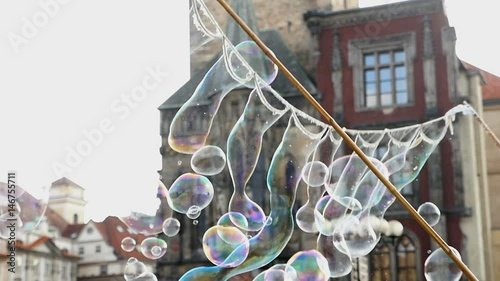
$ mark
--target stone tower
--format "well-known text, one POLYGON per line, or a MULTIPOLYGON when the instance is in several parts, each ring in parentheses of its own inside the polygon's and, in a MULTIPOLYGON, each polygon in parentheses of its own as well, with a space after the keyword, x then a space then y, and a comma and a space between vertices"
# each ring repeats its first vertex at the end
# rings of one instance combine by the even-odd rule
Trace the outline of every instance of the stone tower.
POLYGON ((64 177, 52 183, 50 191, 50 197, 48 205, 49 207, 63 217, 68 223, 75 224, 84 223, 84 209, 87 202, 84 199, 85 189, 68 179, 64 177))

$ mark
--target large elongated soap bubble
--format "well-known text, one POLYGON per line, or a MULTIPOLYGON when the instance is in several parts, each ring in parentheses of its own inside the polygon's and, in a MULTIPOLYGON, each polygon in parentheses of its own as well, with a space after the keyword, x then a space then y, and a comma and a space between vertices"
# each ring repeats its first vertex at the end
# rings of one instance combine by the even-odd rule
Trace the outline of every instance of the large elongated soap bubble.
POLYGON ((208 176, 212 176, 220 173, 224 169, 226 162, 226 157, 222 149, 216 146, 211 145, 207 145, 195 152, 191 159, 191 167, 196 173, 208 176))
POLYGON ((264 134, 288 109, 278 109, 271 106, 265 97, 264 90, 258 86, 251 93, 243 113, 233 128, 228 138, 227 145, 228 165, 234 188, 234 191, 229 203, 229 208, 230 214, 236 213, 244 215, 247 218, 246 225, 238 224, 238 219, 230 218, 238 227, 244 230, 257 231, 263 227, 265 219, 265 215, 261 207, 249 198, 245 192, 245 188, 256 167, 262 146, 262 140, 264 134))
MULTIPOLYGON (((308 186, 307 189, 307 202, 296 212, 296 218, 297 226, 303 231, 309 233, 315 233, 324 226, 318 222, 315 218, 316 209, 315 208, 318 202, 322 197, 325 190, 323 186, 314 187, 308 186)), ((324 137, 314 153, 313 158, 315 161, 307 163, 309 164, 314 162, 319 163, 320 169, 321 170, 332 162, 336 153, 340 146, 341 142, 341 138, 331 129, 324 137)), ((329 171, 319 173, 324 174, 326 178, 324 183, 323 181, 323 176, 320 176, 321 180, 320 181, 324 184, 329 179, 329 171)), ((303 170, 303 180, 304 178, 304 171, 308 170, 306 166, 303 170)), ((311 175, 308 172, 307 175, 311 175)))
POLYGON ((277 74, 277 67, 260 49, 253 41, 246 41, 241 43, 234 47, 227 41, 223 45, 224 54, 212 67, 207 73, 189 100, 183 104, 171 122, 168 141, 171 148, 181 153, 192 154, 204 146, 212 125, 212 123, 222 101, 227 94, 238 86, 255 87, 255 74, 257 74, 263 79, 265 83, 271 83, 275 78, 277 74), (195 121, 200 123, 196 127, 197 131, 190 131, 194 126, 190 123, 195 121))

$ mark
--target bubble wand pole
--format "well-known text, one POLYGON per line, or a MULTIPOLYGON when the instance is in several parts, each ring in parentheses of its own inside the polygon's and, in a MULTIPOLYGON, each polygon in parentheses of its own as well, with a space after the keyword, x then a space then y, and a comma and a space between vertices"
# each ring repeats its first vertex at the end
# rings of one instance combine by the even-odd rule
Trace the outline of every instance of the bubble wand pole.
POLYGON ((321 115, 335 130, 344 140, 349 147, 359 156, 368 167, 389 190, 396 198, 409 212, 414 218, 435 241, 443 250, 455 263, 469 280, 479 280, 472 272, 453 252, 449 246, 439 235, 420 215, 399 192, 396 188, 375 166, 354 142, 342 129, 338 124, 328 113, 312 96, 304 87, 276 57, 272 53, 269 49, 260 39, 241 19, 224 0, 217 0, 226 11, 261 49, 277 66, 283 73, 321 115))

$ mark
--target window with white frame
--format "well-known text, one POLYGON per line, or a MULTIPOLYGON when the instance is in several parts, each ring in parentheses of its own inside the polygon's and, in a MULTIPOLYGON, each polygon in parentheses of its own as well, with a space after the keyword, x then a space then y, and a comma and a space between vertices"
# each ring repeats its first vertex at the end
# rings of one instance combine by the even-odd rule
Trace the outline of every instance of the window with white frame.
POLYGON ((409 103, 406 74, 405 57, 404 49, 398 49, 394 50, 374 51, 363 54, 364 78, 364 104, 366 108, 374 108, 387 107, 395 105, 404 105, 409 103))
POLYGON ((402 106, 412 105, 414 101, 413 84, 413 61, 416 55, 415 38, 415 33, 405 33, 375 38, 362 38, 349 41, 349 64, 353 71, 353 87, 355 95, 355 108, 357 111, 381 109, 402 106))

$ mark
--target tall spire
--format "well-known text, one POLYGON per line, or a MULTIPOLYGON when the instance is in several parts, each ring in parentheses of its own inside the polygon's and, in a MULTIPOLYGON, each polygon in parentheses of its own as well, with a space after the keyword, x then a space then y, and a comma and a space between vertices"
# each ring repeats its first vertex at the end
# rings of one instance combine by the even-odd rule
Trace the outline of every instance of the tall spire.
MULTIPOLYGON (((256 16, 253 3, 253 0, 231 0, 231 7, 238 15, 250 28, 253 31, 258 35, 258 29, 256 16)), ((235 45, 239 43, 247 40, 251 40, 250 38, 238 24, 230 17, 229 18, 226 27, 226 34, 231 42, 235 45)))

